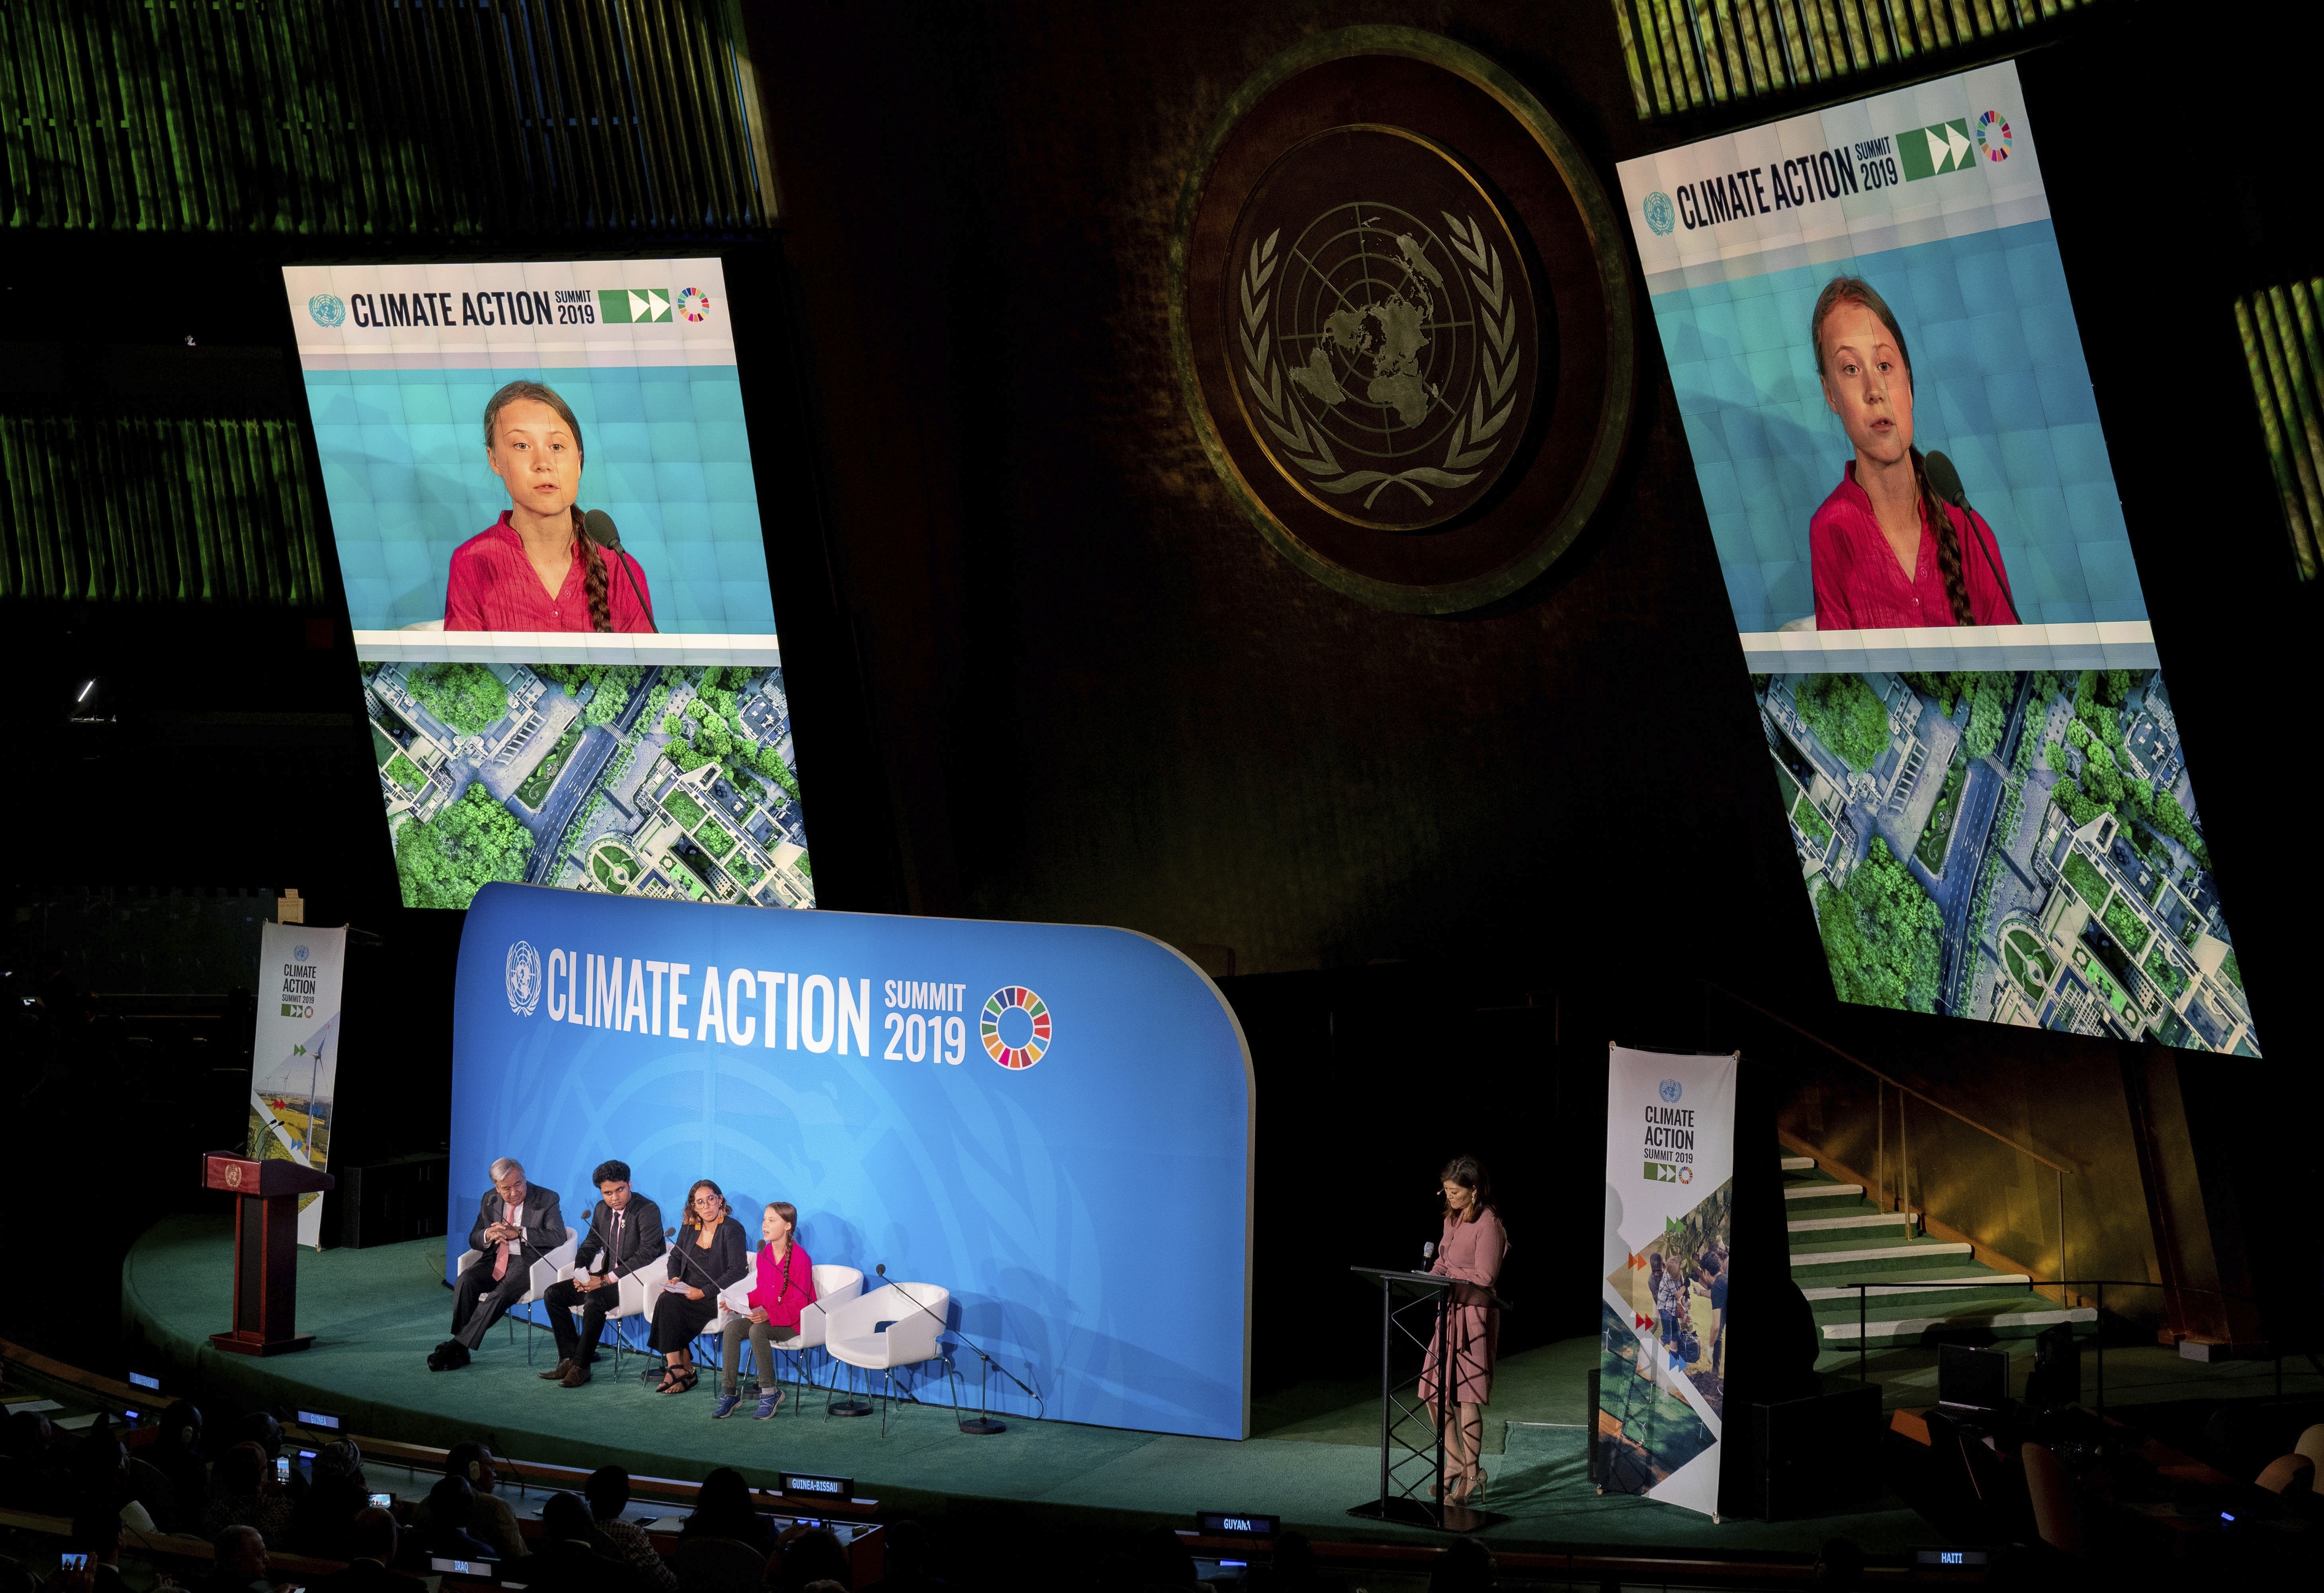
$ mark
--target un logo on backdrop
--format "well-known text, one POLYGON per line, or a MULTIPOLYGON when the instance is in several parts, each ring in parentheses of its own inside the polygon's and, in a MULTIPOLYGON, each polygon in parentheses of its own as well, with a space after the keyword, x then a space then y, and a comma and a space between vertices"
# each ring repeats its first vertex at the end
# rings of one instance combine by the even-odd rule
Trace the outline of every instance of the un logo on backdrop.
POLYGON ((299 963, 305 964, 309 960, 309 948, 305 944, 301 944, 293 946, 293 961, 299 963))
POLYGON ((1676 216, 1673 200, 1666 193, 1655 191, 1647 195, 1642 205, 1644 217, 1651 232, 1656 235, 1669 235, 1676 226, 1676 216))
POLYGON ((1674 1079, 1666 1079, 1661 1082, 1658 1091, 1661 1100, 1666 1103, 1676 1103, 1682 1097, 1682 1084, 1674 1079))
POLYGON ((527 942, 520 940, 510 947, 506 962, 506 991, 512 1014, 530 1017, 535 1010, 543 990, 543 971, 540 953, 527 942))
POLYGON ((334 328, 341 326, 345 319, 346 311, 344 300, 336 294, 326 292, 311 296, 309 304, 309 314, 318 326, 327 328, 334 328))

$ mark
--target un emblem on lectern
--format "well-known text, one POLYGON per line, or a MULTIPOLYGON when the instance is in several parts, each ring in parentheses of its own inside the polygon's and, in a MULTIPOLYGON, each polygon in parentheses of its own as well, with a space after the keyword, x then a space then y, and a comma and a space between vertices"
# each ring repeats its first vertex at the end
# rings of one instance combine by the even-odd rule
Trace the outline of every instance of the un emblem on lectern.
POLYGON ((531 1016, 542 993, 543 981, 541 960, 537 951, 527 942, 520 940, 509 948, 506 963, 506 992, 512 1013, 521 1016, 531 1016))

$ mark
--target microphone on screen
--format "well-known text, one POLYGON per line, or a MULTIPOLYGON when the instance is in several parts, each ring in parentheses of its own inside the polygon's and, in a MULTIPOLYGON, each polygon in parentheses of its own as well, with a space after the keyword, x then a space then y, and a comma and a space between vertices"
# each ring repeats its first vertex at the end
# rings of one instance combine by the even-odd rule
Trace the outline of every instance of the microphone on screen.
POLYGON ((624 571, 633 594, 645 612, 650 629, 658 633, 650 602, 639 584, 633 568, 634 559, 623 550, 616 524, 611 516, 604 511, 592 509, 583 514, 583 529, 592 541, 614 556, 614 560, 624 571))
POLYGON ((1940 500, 1971 517, 1972 531, 1969 540, 1978 546, 2008 606, 2013 623, 2020 620, 2007 576, 1986 538, 1977 535, 1976 515, 1967 498, 1966 491, 1958 470, 1945 454, 1932 451, 1923 456, 1923 470, 1929 487, 1940 500))

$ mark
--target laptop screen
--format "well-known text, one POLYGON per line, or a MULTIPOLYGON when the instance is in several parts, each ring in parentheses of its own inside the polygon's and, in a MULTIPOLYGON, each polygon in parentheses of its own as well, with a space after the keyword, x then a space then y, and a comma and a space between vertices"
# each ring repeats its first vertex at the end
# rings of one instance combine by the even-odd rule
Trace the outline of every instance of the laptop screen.
POLYGON ((2009 1362, 2006 1350, 1946 1343, 1940 1348, 1939 1395, 1941 1404, 1991 1408, 1999 1407, 2007 1396, 2009 1362))

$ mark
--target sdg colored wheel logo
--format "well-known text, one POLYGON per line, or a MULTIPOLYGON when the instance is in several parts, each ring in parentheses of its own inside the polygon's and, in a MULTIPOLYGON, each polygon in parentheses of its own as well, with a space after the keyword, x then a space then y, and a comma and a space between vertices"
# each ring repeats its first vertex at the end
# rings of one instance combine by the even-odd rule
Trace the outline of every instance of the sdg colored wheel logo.
POLYGON ((980 1035, 986 1051, 998 1064, 1011 1071, 1029 1068, 1042 1059, 1053 1038, 1052 1015, 1036 992, 1020 987, 1004 987, 989 997, 980 1017, 980 1035))
POLYGON ((698 288, 687 287, 678 296, 677 307, 682 318, 688 322, 699 323, 706 320, 710 300, 707 295, 698 288))
POLYGON ((1983 114, 1976 124, 1975 131, 1978 145, 1989 161, 1997 163, 2008 159, 2012 139, 2012 126, 1996 111, 1988 110, 1983 114))

